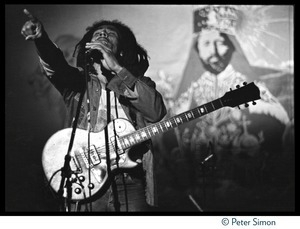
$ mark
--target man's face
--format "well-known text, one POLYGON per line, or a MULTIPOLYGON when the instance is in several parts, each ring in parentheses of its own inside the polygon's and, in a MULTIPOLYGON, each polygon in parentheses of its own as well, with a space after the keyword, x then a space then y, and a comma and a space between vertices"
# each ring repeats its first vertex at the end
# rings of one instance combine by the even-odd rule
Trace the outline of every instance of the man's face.
POLYGON ((108 25, 104 25, 100 27, 93 33, 93 36, 91 40, 91 42, 100 42, 110 49, 116 54, 118 50, 119 38, 119 36, 117 30, 114 26, 108 25))
POLYGON ((224 43, 225 39, 221 36, 219 32, 215 30, 203 30, 199 36, 198 41, 197 47, 199 51, 199 56, 204 65, 205 68, 215 74, 217 74, 221 72, 226 68, 229 63, 231 56, 231 51, 228 46, 224 43))

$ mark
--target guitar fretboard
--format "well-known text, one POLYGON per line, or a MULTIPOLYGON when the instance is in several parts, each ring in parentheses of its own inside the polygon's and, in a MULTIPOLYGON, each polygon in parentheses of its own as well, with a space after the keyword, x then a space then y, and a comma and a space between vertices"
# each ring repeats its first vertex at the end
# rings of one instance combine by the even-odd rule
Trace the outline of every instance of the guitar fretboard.
POLYGON ((223 107, 224 106, 222 102, 221 98, 215 100, 200 106, 193 109, 179 114, 173 117, 140 129, 132 133, 123 136, 118 139, 123 149, 126 149, 131 147, 146 140, 147 140, 156 135, 170 130, 182 124, 193 120, 223 107))

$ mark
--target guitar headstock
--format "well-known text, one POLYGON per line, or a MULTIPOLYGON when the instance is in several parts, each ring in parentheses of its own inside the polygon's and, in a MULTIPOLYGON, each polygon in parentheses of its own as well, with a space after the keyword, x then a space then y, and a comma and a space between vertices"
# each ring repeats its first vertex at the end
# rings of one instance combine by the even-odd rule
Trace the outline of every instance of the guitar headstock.
POLYGON ((241 86, 237 85, 237 89, 233 90, 231 88, 229 92, 226 92, 224 96, 220 98, 224 106, 228 106, 233 107, 243 104, 247 107, 249 106, 247 103, 253 100, 253 105, 257 104, 254 101, 260 99, 260 91, 258 87, 254 84, 254 82, 248 84, 245 82, 242 84, 245 86, 241 86))

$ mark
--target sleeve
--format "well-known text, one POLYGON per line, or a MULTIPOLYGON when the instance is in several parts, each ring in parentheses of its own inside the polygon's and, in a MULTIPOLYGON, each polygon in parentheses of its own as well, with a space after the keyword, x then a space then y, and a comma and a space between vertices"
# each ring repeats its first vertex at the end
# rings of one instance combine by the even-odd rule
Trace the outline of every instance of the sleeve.
POLYGON ((71 66, 65 59, 62 51, 58 47, 57 45, 53 43, 45 32, 43 32, 43 35, 35 40, 36 49, 39 56, 40 65, 44 74, 50 81, 58 90, 62 94, 68 89, 75 91, 79 91, 83 89, 85 82, 82 72, 77 68, 71 66))
POLYGON ((124 68, 109 82, 107 87, 115 92, 121 96, 124 96, 127 101, 136 109, 141 112, 147 121, 154 123, 160 121, 166 114, 166 108, 161 94, 156 90, 156 86, 155 82, 148 77, 144 76, 138 78, 134 76, 125 68, 124 68))

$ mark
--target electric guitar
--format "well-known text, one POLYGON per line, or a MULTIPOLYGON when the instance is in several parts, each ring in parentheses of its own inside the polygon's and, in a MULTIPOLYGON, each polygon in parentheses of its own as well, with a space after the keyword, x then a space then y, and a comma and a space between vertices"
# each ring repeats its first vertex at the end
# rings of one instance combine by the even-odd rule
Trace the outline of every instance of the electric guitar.
POLYGON ((190 121, 226 106, 233 107, 243 104, 247 107, 251 100, 255 106, 254 101, 260 99, 260 92, 257 86, 253 82, 249 84, 244 83, 244 86, 237 86, 237 89, 226 92, 224 96, 220 98, 195 108, 154 124, 149 125, 137 131, 127 119, 116 119, 112 121, 106 126, 108 135, 109 147, 108 153, 106 153, 105 136, 104 130, 98 133, 90 132, 89 142, 90 147, 88 147, 88 130, 77 129, 74 138, 72 149, 70 151, 70 164, 71 174, 68 181, 71 181, 71 192, 67 193, 66 182, 62 183, 62 169, 64 165, 65 157, 68 151, 69 144, 72 133, 72 128, 63 129, 57 132, 49 138, 44 147, 42 157, 42 164, 47 180, 54 191, 58 192, 63 184, 63 197, 67 197, 73 201, 77 201, 86 202, 104 194, 111 182, 111 178, 121 170, 135 167, 138 163, 132 149, 137 145, 149 139, 154 136, 172 129, 186 122, 190 121))

